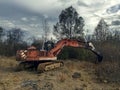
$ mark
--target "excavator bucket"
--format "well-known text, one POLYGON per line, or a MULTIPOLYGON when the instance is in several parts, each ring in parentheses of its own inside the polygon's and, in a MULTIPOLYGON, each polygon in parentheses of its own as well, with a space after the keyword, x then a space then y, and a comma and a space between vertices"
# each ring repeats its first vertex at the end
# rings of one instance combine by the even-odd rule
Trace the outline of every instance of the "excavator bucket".
POLYGON ((102 62, 103 58, 103 56, 100 52, 93 50, 91 50, 93 53, 97 55, 97 60, 98 62, 102 62))
POLYGON ((95 49, 94 45, 90 42, 88 42, 87 49, 88 49, 94 53, 97 57, 97 61, 100 62, 102 62, 103 58, 103 55, 95 49))

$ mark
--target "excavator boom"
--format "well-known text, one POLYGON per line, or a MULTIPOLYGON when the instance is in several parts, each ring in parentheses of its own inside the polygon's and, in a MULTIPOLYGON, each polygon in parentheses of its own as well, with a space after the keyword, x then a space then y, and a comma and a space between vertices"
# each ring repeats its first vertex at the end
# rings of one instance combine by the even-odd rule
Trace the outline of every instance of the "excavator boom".
POLYGON ((65 39, 61 40, 56 44, 54 48, 49 51, 48 50, 48 54, 51 56, 54 55, 52 56, 57 56, 59 54, 63 47, 68 46, 80 48, 84 48, 90 50, 91 51, 97 56, 98 62, 101 62, 103 58, 104 57, 100 54, 101 53, 97 51, 94 46, 91 42, 86 42, 73 39, 65 39))

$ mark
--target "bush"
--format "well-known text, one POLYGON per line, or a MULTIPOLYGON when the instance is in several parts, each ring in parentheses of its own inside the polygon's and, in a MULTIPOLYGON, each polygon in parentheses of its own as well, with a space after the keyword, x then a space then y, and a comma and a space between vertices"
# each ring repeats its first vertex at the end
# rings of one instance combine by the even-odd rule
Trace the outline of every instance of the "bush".
POLYGON ((96 68, 95 72, 96 70, 96 74, 98 78, 98 80, 105 82, 104 81, 106 80, 108 82, 115 82, 120 83, 120 71, 119 73, 120 69, 120 62, 105 62, 101 64, 96 68))
POLYGON ((108 82, 115 82, 120 83, 120 71, 119 73, 120 69, 120 60, 119 62, 120 58, 120 46, 119 48, 120 44, 119 41, 113 40, 108 40, 110 41, 96 42, 97 49, 98 48, 102 53, 104 58, 103 59, 103 63, 100 64, 95 71, 96 71, 96 74, 99 80, 102 81, 106 80, 108 82))
POLYGON ((65 59, 63 60, 68 59, 73 59, 86 60, 95 60, 95 56, 91 51, 81 48, 65 47, 63 49, 58 56, 58 59, 65 59))
POLYGON ((115 41, 104 41, 102 42, 95 42, 96 47, 103 55, 104 62, 105 61, 119 61, 120 59, 120 46, 119 48, 120 44, 117 40, 117 42, 115 41))

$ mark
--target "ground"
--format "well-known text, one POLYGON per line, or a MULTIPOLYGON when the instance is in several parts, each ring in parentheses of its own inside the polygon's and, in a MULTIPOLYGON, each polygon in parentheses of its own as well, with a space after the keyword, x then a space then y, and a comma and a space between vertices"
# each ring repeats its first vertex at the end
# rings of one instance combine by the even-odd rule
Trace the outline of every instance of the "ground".
POLYGON ((15 59, 15 57, 9 57, 11 58, 5 57, 0 57, 0 90, 120 90, 120 86, 114 83, 109 83, 105 80, 102 81, 104 82, 100 82, 95 74, 95 68, 99 67, 97 66, 99 65, 91 62, 86 61, 70 60, 64 61, 65 64, 64 67, 62 67, 58 69, 42 73, 39 73, 35 71, 16 71, 16 66, 17 68, 18 63, 15 59))

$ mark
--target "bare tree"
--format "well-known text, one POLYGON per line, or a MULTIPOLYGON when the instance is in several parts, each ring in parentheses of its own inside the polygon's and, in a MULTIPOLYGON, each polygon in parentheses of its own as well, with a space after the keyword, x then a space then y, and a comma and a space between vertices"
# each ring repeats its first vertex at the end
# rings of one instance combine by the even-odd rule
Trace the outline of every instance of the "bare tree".
POLYGON ((113 35, 114 39, 119 40, 120 40, 120 31, 119 30, 115 30, 114 33, 114 37, 113 35))
POLYGON ((2 40, 3 32, 3 28, 1 26, 0 28, 0 43, 2 40))
POLYGON ((109 31, 107 23, 103 20, 105 19, 101 19, 98 24, 96 28, 95 29, 94 34, 96 38, 96 40, 101 41, 106 40, 108 35, 109 35, 109 31))
POLYGON ((47 38, 48 40, 48 34, 49 36, 50 30, 49 25, 47 19, 45 18, 42 23, 43 32, 43 36, 46 42, 47 38))
POLYGON ((6 46, 9 46, 5 48, 9 49, 8 50, 8 54, 13 55, 15 55, 18 48, 22 47, 23 42, 26 46, 26 42, 25 44, 23 40, 24 34, 24 32, 20 29, 15 28, 13 29, 8 31, 7 34, 6 46), (21 45, 21 46, 20 47, 20 45, 21 45), (12 51, 12 52, 11 53, 11 51, 12 51))
POLYGON ((48 39, 48 38, 50 31, 49 25, 46 17, 45 17, 42 23, 43 31, 43 35, 42 36, 43 42, 42 49, 44 49, 44 44, 48 39))

